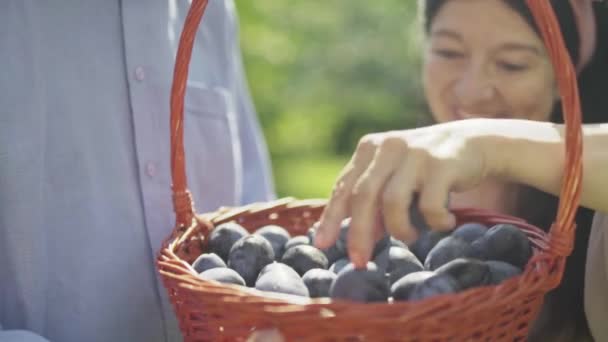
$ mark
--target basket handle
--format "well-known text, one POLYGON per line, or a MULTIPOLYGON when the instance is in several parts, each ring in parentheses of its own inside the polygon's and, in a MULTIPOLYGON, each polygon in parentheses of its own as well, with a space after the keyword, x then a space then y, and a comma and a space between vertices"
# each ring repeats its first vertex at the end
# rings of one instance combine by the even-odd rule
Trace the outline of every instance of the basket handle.
POLYGON ((208 0, 193 0, 187 15, 183 29, 181 33, 174 69, 174 74, 170 102, 171 115, 170 122, 171 154, 171 164, 173 199, 174 210, 176 215, 176 227, 185 226, 190 226, 195 212, 191 195, 187 188, 183 131, 183 116, 185 91, 193 45, 196 33, 203 15, 207 6, 208 0))
POLYGON ((574 234, 575 224, 574 219, 580 200, 582 180, 582 137, 581 108, 576 73, 565 46, 560 28, 550 1, 540 0, 527 0, 527 4, 531 11, 539 28, 550 57, 555 72, 562 101, 565 125, 565 168, 562 179, 557 216, 550 230, 549 251, 555 255, 567 257, 572 252, 574 241, 574 234))
MULTIPOLYGON (((572 251, 574 239, 574 218, 580 199, 582 171, 582 141, 581 110, 576 73, 565 47, 561 31, 550 2, 541 0, 526 0, 540 30, 554 68, 562 101, 566 131, 565 135, 566 159, 557 217, 550 230, 550 251, 559 256, 568 256, 572 251)), ((195 212, 191 196, 187 188, 183 133, 183 114, 185 90, 194 38, 209 0, 193 0, 186 18, 177 53, 171 95, 171 120, 170 124, 172 185, 174 210, 176 214, 176 226, 190 226, 195 212)))

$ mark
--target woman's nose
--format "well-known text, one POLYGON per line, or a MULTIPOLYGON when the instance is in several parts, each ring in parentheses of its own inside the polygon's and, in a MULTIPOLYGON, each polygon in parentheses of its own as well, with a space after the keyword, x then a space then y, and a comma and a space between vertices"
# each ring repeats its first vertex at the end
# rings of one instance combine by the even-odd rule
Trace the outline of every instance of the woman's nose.
POLYGON ((481 68, 475 67, 464 71, 457 80, 454 87, 455 95, 460 105, 471 110, 477 109, 482 110, 489 104, 495 96, 495 88, 491 80, 485 74, 481 68))

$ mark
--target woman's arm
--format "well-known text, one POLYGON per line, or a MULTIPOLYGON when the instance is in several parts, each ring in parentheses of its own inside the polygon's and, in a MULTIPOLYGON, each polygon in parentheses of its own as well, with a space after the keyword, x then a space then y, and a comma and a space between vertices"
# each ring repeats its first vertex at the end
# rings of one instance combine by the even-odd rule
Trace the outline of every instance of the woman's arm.
MULTIPOLYGON (((418 129, 371 134, 362 138, 351 160, 344 169, 337 182, 321 219, 315 243, 322 248, 328 247, 336 240, 341 220, 347 217, 352 217, 349 239, 349 254, 356 266, 363 266, 369 260, 377 227, 375 223, 378 213, 382 214, 385 226, 393 236, 409 242, 416 238, 416 230, 411 227, 407 211, 414 193, 420 193, 419 208, 432 228, 442 230, 450 229, 454 224, 455 218, 444 205, 449 191, 464 191, 474 187, 487 177, 493 176, 529 185, 554 194, 559 194, 565 159, 564 126, 550 123, 525 120, 501 119, 470 119, 441 124, 418 129)), ((581 203, 595 210, 608 211, 608 193, 606 175, 608 171, 608 124, 584 126, 583 187, 581 203)))
MULTIPOLYGON (((561 189, 563 173, 565 166, 565 155, 564 126, 547 123, 533 122, 505 122, 505 128, 503 133, 488 138, 494 141, 486 144, 488 159, 497 158, 489 163, 496 166, 495 173, 511 181, 523 183, 558 196, 561 189), (496 150, 498 155, 493 154, 491 150, 496 150)), ((583 167, 581 205, 585 206, 598 211, 608 212, 608 124, 583 125, 583 167)))

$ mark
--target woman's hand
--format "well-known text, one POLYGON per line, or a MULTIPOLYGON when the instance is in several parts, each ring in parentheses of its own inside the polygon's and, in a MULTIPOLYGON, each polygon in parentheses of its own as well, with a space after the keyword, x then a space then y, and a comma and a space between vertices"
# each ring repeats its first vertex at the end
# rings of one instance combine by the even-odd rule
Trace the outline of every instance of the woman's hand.
POLYGON ((411 227, 407 210, 415 193, 419 194, 419 209, 432 229, 447 230, 454 226, 455 218, 445 205, 449 192, 469 190, 489 176, 503 176, 509 172, 511 161, 516 157, 517 143, 523 141, 525 147, 541 126, 548 129, 547 142, 559 142, 560 138, 553 127, 542 123, 534 123, 517 120, 471 119, 430 126, 417 129, 371 134, 361 139, 353 156, 340 175, 319 223, 315 244, 321 248, 326 248, 333 244, 339 233, 340 222, 347 217, 352 217, 348 239, 349 256, 356 267, 363 267, 370 258, 376 233, 379 229, 376 217, 380 214, 389 233, 399 239, 410 242, 416 239, 416 230, 411 227))

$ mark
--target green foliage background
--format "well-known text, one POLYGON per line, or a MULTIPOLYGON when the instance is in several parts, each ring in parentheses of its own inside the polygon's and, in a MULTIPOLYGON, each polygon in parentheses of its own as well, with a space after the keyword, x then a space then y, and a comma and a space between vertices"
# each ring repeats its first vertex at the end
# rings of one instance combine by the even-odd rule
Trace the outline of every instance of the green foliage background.
POLYGON ((417 15, 416 0, 388 0, 377 1, 349 0, 318 1, 272 0, 236 0, 240 21, 241 44, 249 83, 271 154, 278 195, 303 198, 327 196, 336 177, 352 153, 359 138, 369 132, 406 128, 418 125, 427 115, 420 84, 421 30, 417 15))

